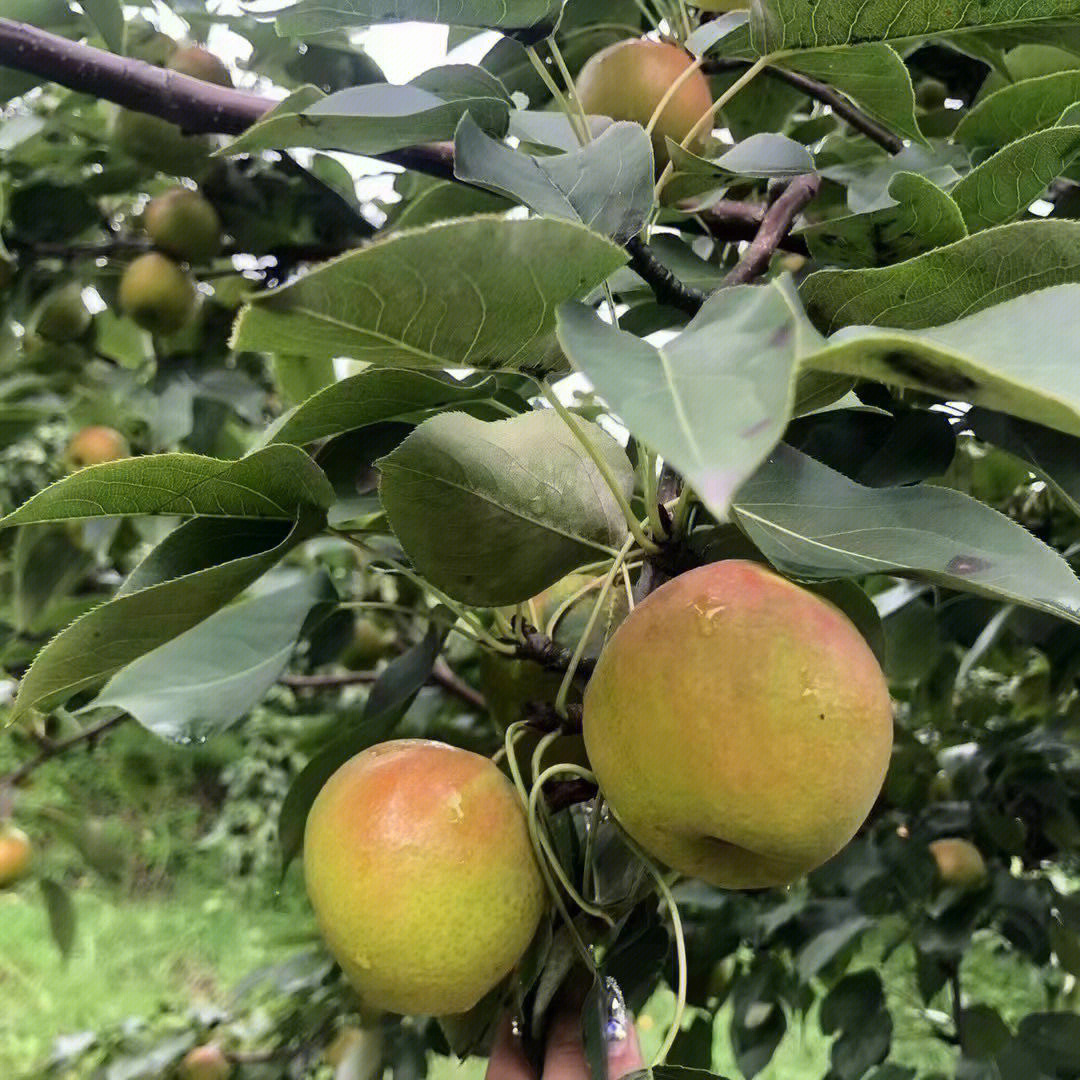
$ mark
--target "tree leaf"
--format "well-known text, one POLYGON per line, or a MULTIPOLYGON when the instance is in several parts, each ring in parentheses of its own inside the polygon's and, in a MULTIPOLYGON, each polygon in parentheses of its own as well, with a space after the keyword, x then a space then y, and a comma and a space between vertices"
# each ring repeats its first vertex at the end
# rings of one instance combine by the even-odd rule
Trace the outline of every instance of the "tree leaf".
POLYGON ((37 621, 55 601, 66 596, 95 564, 92 555, 74 542, 65 527, 58 526, 42 529, 22 528, 15 539, 11 565, 12 579, 11 609, 15 628, 24 633, 32 632, 37 621))
POLYGON ((877 42, 868 42, 841 49, 806 50, 779 60, 778 66, 804 73, 837 89, 894 133, 917 143, 926 143, 915 116, 915 99, 910 74, 899 54, 890 46, 877 42))
POLYGON ((950 31, 968 28, 1003 26, 1076 16, 1076 0, 996 0, 980 5, 943 5, 935 0, 824 0, 810 5, 803 0, 760 0, 751 7, 750 32, 751 41, 759 56, 778 51, 854 45, 860 42, 894 41, 906 38, 923 38, 950 31))
POLYGON ((309 398, 281 419, 267 434, 267 441, 273 443, 290 443, 300 446, 373 424, 394 421, 418 421, 433 412, 450 406, 460 409, 467 405, 489 400, 497 389, 493 377, 459 380, 440 372, 372 368, 336 382, 309 398))
POLYGON ((1080 515, 1080 440, 1047 427, 983 408, 974 408, 967 414, 966 421, 978 437, 1022 459, 1053 486, 1074 512, 1080 515))
POLYGON ((241 521, 197 517, 177 528, 130 576, 139 586, 92 609, 51 640, 38 654, 22 681, 9 720, 16 721, 30 709, 51 707, 101 683, 134 660, 188 630, 227 603, 321 525, 321 521, 303 521, 293 525, 271 521, 241 521))
MULTIPOLYGON (((420 143, 452 139, 457 122, 467 113, 484 130, 499 135, 505 134, 512 103, 498 79, 477 67, 462 67, 474 83, 459 93, 428 89, 418 80, 405 84, 374 83, 352 87, 314 100, 300 98, 290 107, 289 100, 274 109, 273 113, 247 129, 217 153, 231 155, 300 146, 373 156, 420 143)), ((428 83, 439 74, 459 69, 455 66, 423 73, 428 83)))
POLYGON ((1011 601, 1080 622, 1080 583, 1064 559, 1018 524, 982 503, 950 489, 923 485, 900 488, 865 488, 783 444, 741 489, 734 505, 734 517, 768 559, 782 572, 804 579, 856 576, 869 573, 914 573, 948 587, 1011 601))
POLYGON ((43 522, 130 515, 206 515, 218 517, 243 517, 285 521, 293 520, 302 508, 326 508, 333 502, 333 492, 325 477, 307 454, 292 445, 267 447, 238 460, 221 460, 182 452, 130 458, 84 468, 46 488, 0 521, 0 528, 43 522))
POLYGON ((486 29, 533 29, 539 39, 555 27, 562 4, 549 0, 510 0, 504 3, 493 0, 467 0, 454 6, 453 11, 445 11, 439 0, 354 0, 346 4, 329 5, 323 0, 299 0, 277 15, 276 24, 280 35, 303 38, 345 28, 397 21, 450 22, 457 26, 468 26, 486 29))
MULTIPOLYGON (((578 566, 620 545, 627 534, 626 522, 601 473, 565 423, 554 411, 545 409, 488 424, 460 413, 442 413, 422 423, 393 452, 376 462, 382 474, 380 494, 393 531, 419 572, 454 599, 476 606, 494 606, 524 602, 578 566)), ((598 426, 580 419, 578 424, 600 452, 627 498, 633 487, 633 471, 622 447, 598 426)))
POLYGON ((802 284, 799 292, 814 323, 827 334, 845 325, 880 325, 916 329, 951 321, 1022 294, 1063 283, 1080 281, 1080 222, 1059 220, 1055 221, 1025 221, 989 229, 892 267, 857 270, 824 270, 811 274, 802 284))
POLYGON ((1055 125, 1066 109, 1080 100, 1080 69, 1058 72, 1015 82, 977 101, 961 118, 953 134, 953 140, 971 148, 1004 146, 1027 135, 1055 125))
POLYGON ((1011 221, 1027 208, 1080 153, 1080 126, 1054 127, 1027 135, 1007 145, 975 168, 952 188, 950 195, 959 207, 969 232, 974 232, 1011 221))
POLYGON ((792 177, 814 170, 814 158, 806 146, 782 134, 761 132, 749 136, 715 158, 705 158, 683 148, 671 139, 667 140, 670 157, 677 174, 691 174, 726 179, 741 177, 766 178, 792 177))
POLYGON ((52 936, 62 956, 66 960, 69 956, 74 944, 76 928, 76 913, 68 891, 51 878, 41 877, 39 882, 52 936))
POLYGON ((1018 1032, 1019 1040, 1031 1053, 1040 1067, 1057 1076, 1076 1075, 1080 1070, 1080 1017, 1074 1013, 1031 1013, 1020 1020, 1018 1032))
POLYGON ((894 204, 868 212, 833 218, 804 228, 799 232, 817 261, 844 267, 889 266, 961 239, 968 234, 960 209, 949 195, 936 184, 917 173, 900 172, 892 177, 887 191, 894 204))
POLYGON ((301 849, 307 816, 315 797, 338 767, 360 751, 386 739, 406 712, 429 677, 441 650, 452 621, 452 614, 444 608, 434 610, 429 628, 423 639, 389 663, 372 686, 363 708, 355 717, 343 716, 339 732, 333 740, 313 757, 293 782, 282 805, 278 824, 284 871, 301 849))
POLYGON ((778 442, 793 409, 796 366, 801 354, 811 350, 821 340, 806 321, 790 283, 783 278, 763 286, 740 286, 715 293, 679 336, 660 348, 608 325, 583 305, 566 305, 559 313, 559 340, 574 365, 585 374, 631 432, 680 470, 713 513, 723 518, 733 493, 778 442))
POLYGON ((235 349, 302 354, 312 358, 350 356, 375 364, 408 367, 462 367, 547 370, 559 365, 553 332, 555 307, 565 301, 585 294, 628 260, 624 250, 575 223, 545 219, 515 221, 481 216, 400 233, 319 267, 287 285, 255 296, 242 312, 232 338, 235 349))
POLYGON ((142 726, 160 736, 180 743, 201 742, 240 719, 260 701, 288 663, 299 635, 314 605, 332 602, 334 592, 327 576, 319 573, 287 587, 269 591, 216 612, 192 628, 132 662, 115 674, 84 711, 107 707, 119 708, 133 716, 142 726))
POLYGON ((1076 342, 1080 337, 1080 285, 1064 285, 1021 296, 942 326, 904 332, 867 327, 851 327, 831 337, 825 347, 806 360, 809 366, 920 390, 948 399, 959 398, 1051 426, 1075 434, 1080 434, 1080 374, 1074 361, 1076 342), (1037 337, 1041 348, 1033 351, 1030 344, 1037 337))
POLYGON ((121 0, 83 0, 80 4, 84 13, 97 29, 109 50, 115 53, 124 53, 124 16, 121 0))
POLYGON ((470 116, 464 116, 455 134, 455 176, 511 198, 545 216, 580 222, 595 232, 621 243, 638 233, 652 211, 654 171, 651 141, 640 125, 623 122, 610 125, 595 140, 573 151, 555 155, 532 156, 486 135, 470 116))

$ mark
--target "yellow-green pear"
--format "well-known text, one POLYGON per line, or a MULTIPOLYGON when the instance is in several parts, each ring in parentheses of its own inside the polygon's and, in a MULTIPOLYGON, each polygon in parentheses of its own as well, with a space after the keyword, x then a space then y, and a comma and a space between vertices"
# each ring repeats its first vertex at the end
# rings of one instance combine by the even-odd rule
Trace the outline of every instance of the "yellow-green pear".
POLYGON ((122 310, 140 326, 156 335, 167 335, 177 332, 194 316, 198 299, 196 287, 190 276, 170 258, 156 251, 137 257, 124 272, 119 287, 119 299, 122 310))
POLYGON ((221 1049, 216 1045, 211 1043, 196 1047, 189 1051, 182 1060, 179 1067, 180 1080, 227 1080, 232 1071, 232 1066, 221 1049))
POLYGON ((143 225, 151 241, 157 249, 184 262, 197 262, 211 258, 221 250, 222 228, 220 219, 212 204, 199 193, 180 186, 154 198, 148 204, 143 214, 143 225))
MULTIPOLYGON (((685 75, 694 58, 676 45, 644 39, 632 39, 615 43, 594 54, 583 66, 576 79, 576 93, 585 112, 637 123, 647 127, 655 109, 676 80, 685 75)), ((698 69, 687 76, 665 106, 651 132, 655 162, 658 171, 669 161, 665 137, 680 143, 712 106, 713 100, 707 77, 698 69)), ((704 147, 712 127, 707 124, 690 145, 690 150, 699 151, 704 147)))
POLYGON ((226 67, 218 57, 203 47, 191 45, 179 48, 172 55, 166 64, 167 69, 186 75, 223 86, 233 86, 233 80, 226 67))
POLYGON ((937 866, 939 877, 944 884, 961 889, 973 888, 983 883, 987 876, 987 867, 979 850, 968 840, 961 838, 942 838, 929 843, 929 850, 937 866))
POLYGON ((756 563, 729 559, 679 574, 647 597, 621 624, 606 647, 585 692, 583 724, 587 751, 603 794, 625 829, 644 849, 678 871, 727 889, 759 888, 789 884, 839 851, 862 825, 881 789, 892 748, 892 708, 885 680, 874 655, 854 625, 837 607, 756 563))
POLYGON ((511 783, 487 757, 428 740, 395 740, 365 750, 341 766, 316 797, 307 820, 303 856, 306 885, 323 938, 366 1006, 404 1014, 448 1015, 468 1011, 513 969, 534 935, 545 906, 544 886, 533 852, 522 805, 511 783))
POLYGON ((40 305, 34 326, 35 331, 43 338, 51 342, 60 343, 72 341, 82 337, 90 327, 92 316, 82 297, 82 284, 72 282, 49 294, 40 305))
POLYGON ((130 456, 130 449, 127 441, 121 433, 110 427, 101 425, 92 425, 82 429, 70 440, 64 456, 70 468, 76 469, 121 459, 130 456))
POLYGON ((32 860, 32 847, 26 834, 14 826, 0 826, 0 889, 13 884, 28 874, 32 860))

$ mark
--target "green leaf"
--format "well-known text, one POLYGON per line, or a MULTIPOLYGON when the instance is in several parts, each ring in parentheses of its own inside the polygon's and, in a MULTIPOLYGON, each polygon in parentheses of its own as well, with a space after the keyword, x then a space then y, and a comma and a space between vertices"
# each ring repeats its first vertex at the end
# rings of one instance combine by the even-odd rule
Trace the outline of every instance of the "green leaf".
POLYGON ((992 1006, 980 1003, 965 1008, 961 1011, 957 1024, 961 1048, 964 1055, 971 1058, 987 1058, 992 1057, 1005 1047, 1012 1038, 1012 1033, 999 1014, 992 1006))
POLYGON ((0 528, 43 522, 132 515, 205 515, 219 517, 239 517, 292 521, 302 508, 326 508, 333 502, 333 489, 309 456, 295 446, 270 446, 238 460, 223 460, 182 453, 176 453, 130 458, 85 468, 49 486, 0 521, 0 528))
POLYGON ((777 178, 792 177, 814 170, 814 158, 806 146, 782 134, 764 132, 751 135, 715 158, 704 158, 681 147, 671 139, 667 140, 670 157, 677 174, 693 174, 725 179, 742 177, 763 178, 777 178))
POLYGON ((124 53, 124 16, 121 0, 81 0, 80 5, 83 11, 98 31, 110 51, 116 53, 124 53))
POLYGON ((227 603, 318 528, 318 523, 304 522, 291 526, 280 522, 195 518, 173 531, 132 574, 115 598, 89 611, 56 636, 38 654, 23 679, 9 719, 14 722, 31 709, 44 709, 61 703, 80 692, 92 689, 134 660, 188 630, 227 603))
POLYGON ((1078 11, 1077 0, 992 0, 976 5, 950 5, 930 0, 824 0, 810 5, 803 0, 758 0, 751 8, 750 35, 753 46, 761 56, 777 51, 853 45, 860 42, 893 41, 914 37, 921 38, 965 28, 1004 26, 1050 19, 1075 17, 1078 11))
POLYGON ((429 677, 444 643, 450 622, 441 616, 453 616, 444 609, 436 609, 425 637, 417 644, 389 663, 373 685, 363 708, 355 717, 343 716, 339 735, 312 758, 293 782, 283 802, 278 822, 279 840, 283 862, 283 872, 300 851, 308 813, 317 794, 340 765, 359 752, 388 738, 429 677))
POLYGON ((68 891, 51 878, 41 877, 39 883, 46 909, 51 934, 63 958, 68 959, 74 944, 76 925, 76 913, 68 891))
POLYGON ((915 116, 915 99, 910 74, 899 54, 890 46, 873 41, 841 49, 827 49, 799 52, 778 62, 777 66, 804 73, 839 90, 863 110, 899 136, 921 143, 925 141, 915 116))
POLYGON ((22 632, 31 632, 38 621, 55 601, 68 595, 94 565, 93 557, 87 551, 75 544, 65 527, 54 527, 45 529, 21 529, 16 537, 12 559, 12 614, 15 627, 22 632))
MULTIPOLYGON (((380 154, 421 143, 451 139, 459 120, 467 113, 484 129, 500 136, 506 132, 511 103, 499 80, 477 67, 460 68, 469 75, 472 84, 461 92, 441 94, 420 84, 418 79, 406 84, 375 83, 352 87, 313 101, 301 98, 290 111, 288 101, 237 137, 217 153, 231 155, 299 146, 368 155, 380 154)), ((426 72, 421 78, 430 82, 439 75, 459 70, 453 67, 426 72)))
POLYGON ((968 234, 960 209, 949 195, 933 182, 916 173, 901 172, 893 176, 888 187, 888 196, 896 202, 892 205, 868 212, 833 218, 802 229, 800 233, 817 261, 845 267, 889 266, 963 238, 968 234))
POLYGON ((335 382, 333 360, 327 358, 312 362, 303 357, 279 355, 273 358, 272 368, 275 382, 285 403, 291 406, 296 406, 335 382))
POLYGON ((575 223, 546 219, 515 221, 481 216, 397 234, 321 266, 285 286, 256 296, 242 311, 232 339, 235 349, 300 354, 311 358, 349 356, 375 364, 405 367, 460 367, 547 370, 560 365, 554 338, 554 311, 563 301, 584 295, 628 260, 624 250, 575 223))
POLYGON ((583 305, 566 305, 559 313, 559 340, 574 365, 586 375, 629 430, 683 473, 697 494, 718 517, 724 516, 733 493, 776 445, 792 413, 797 360, 821 341, 806 321, 788 279, 780 279, 763 286, 741 286, 714 293, 682 333, 660 348, 608 325, 583 305))
POLYGON ((1020 1021, 1018 1033, 1019 1040, 1035 1059, 1040 1067, 1055 1075, 1063 1077, 1080 1073, 1080 1015, 1073 1013, 1033 1013, 1026 1016, 1020 1021))
POLYGON ((532 29, 540 38, 555 27, 562 4, 553 0, 470 0, 454 5, 453 10, 445 10, 440 0, 351 0, 347 3, 331 5, 322 0, 299 0, 277 16, 276 24, 280 35, 303 38, 345 28, 397 21, 449 22, 455 25, 507 30, 514 29, 532 29))
POLYGON ((962 116, 953 134, 955 141, 972 148, 1004 146, 1027 135, 1055 125, 1065 110, 1080 100, 1080 70, 1070 70, 1018 81, 984 97, 962 116))
POLYGON ((740 491, 734 506, 735 519, 779 571, 808 580, 878 573, 909 573, 949 587, 1009 600, 1080 623, 1080 582, 1060 555, 1010 519, 966 495, 941 487, 866 488, 782 444, 740 491))
POLYGON ((1076 343, 1080 338, 1080 285, 1063 285, 1024 295, 942 326, 907 332, 868 327, 850 327, 831 337, 824 348, 807 359, 808 366, 921 390, 948 399, 959 398, 1044 424, 1074 434, 1080 434, 1080 370, 1074 362, 1076 343), (1032 350, 1032 341, 1039 340, 1039 350, 1032 350))
POLYGON ((439 372, 372 368, 334 383, 305 401, 270 429, 267 438, 269 442, 302 445, 377 423, 392 421, 418 421, 433 412, 449 407, 461 409, 470 404, 490 400, 496 388, 493 378, 460 380, 439 372))
POLYGON ((1049 483, 1076 514, 1080 515, 1080 440, 1047 427, 983 408, 974 408, 967 414, 966 421, 978 437, 1020 458, 1049 483))
POLYGON ((654 168, 651 141, 640 124, 614 123, 589 144, 566 154, 531 156, 486 135, 470 116, 464 116, 455 134, 455 176, 517 201, 541 215, 578 222, 620 243, 639 233, 653 207, 654 168))
POLYGON ((287 587, 269 591, 216 612, 189 630, 130 663, 110 679, 99 695, 83 711, 111 707, 130 713, 142 726, 162 737, 181 743, 201 742, 240 719, 258 703, 284 670, 313 606, 331 602, 335 597, 328 578, 319 573, 287 587))
POLYGON ((801 285, 800 294, 812 319, 826 334, 846 325, 880 325, 914 329, 943 324, 1019 295, 1062 283, 1080 281, 1080 221, 1024 221, 984 231, 892 267, 857 270, 823 270, 810 275, 801 285))
MULTIPOLYGON (((624 517, 597 467, 565 423, 554 411, 545 409, 489 424, 459 413, 442 413, 422 423, 392 453, 376 462, 382 473, 380 492, 392 529, 418 571, 451 597, 476 607, 506 605, 527 600, 578 566, 618 547, 628 533, 624 517)), ((625 497, 633 490, 633 471, 622 447, 596 425, 580 419, 577 423, 604 459, 625 497)))
POLYGON ((950 194, 960 209, 968 230, 973 232, 1011 221, 1027 208, 1066 168, 1080 153, 1080 126, 1066 126, 1035 132, 1007 145, 974 169, 953 187, 950 194))

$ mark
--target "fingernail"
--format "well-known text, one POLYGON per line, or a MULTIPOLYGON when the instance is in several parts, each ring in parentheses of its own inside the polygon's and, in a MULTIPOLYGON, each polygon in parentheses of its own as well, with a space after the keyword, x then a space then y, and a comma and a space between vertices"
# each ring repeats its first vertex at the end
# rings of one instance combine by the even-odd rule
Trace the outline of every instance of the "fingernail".
POLYGON ((604 1036, 609 1045, 623 1042, 627 1037, 629 1029, 629 1022, 625 1003, 621 989, 613 978, 607 977, 605 981, 605 988, 607 995, 607 1017, 604 1028, 604 1036))

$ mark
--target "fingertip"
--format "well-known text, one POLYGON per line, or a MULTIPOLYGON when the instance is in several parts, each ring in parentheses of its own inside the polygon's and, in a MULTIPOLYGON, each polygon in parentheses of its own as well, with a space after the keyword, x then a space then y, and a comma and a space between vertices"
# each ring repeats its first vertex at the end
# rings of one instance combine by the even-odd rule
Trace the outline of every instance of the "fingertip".
POLYGON ((526 1055, 521 1040, 515 1032, 513 1017, 507 1012, 501 1020, 492 1047, 486 1072, 486 1080, 535 1080, 535 1075, 526 1055))
POLYGON ((637 1031, 632 1021, 628 1016, 624 1037, 609 1041, 608 1052, 608 1066, 609 1080, 621 1080, 621 1078, 644 1068, 637 1031))

